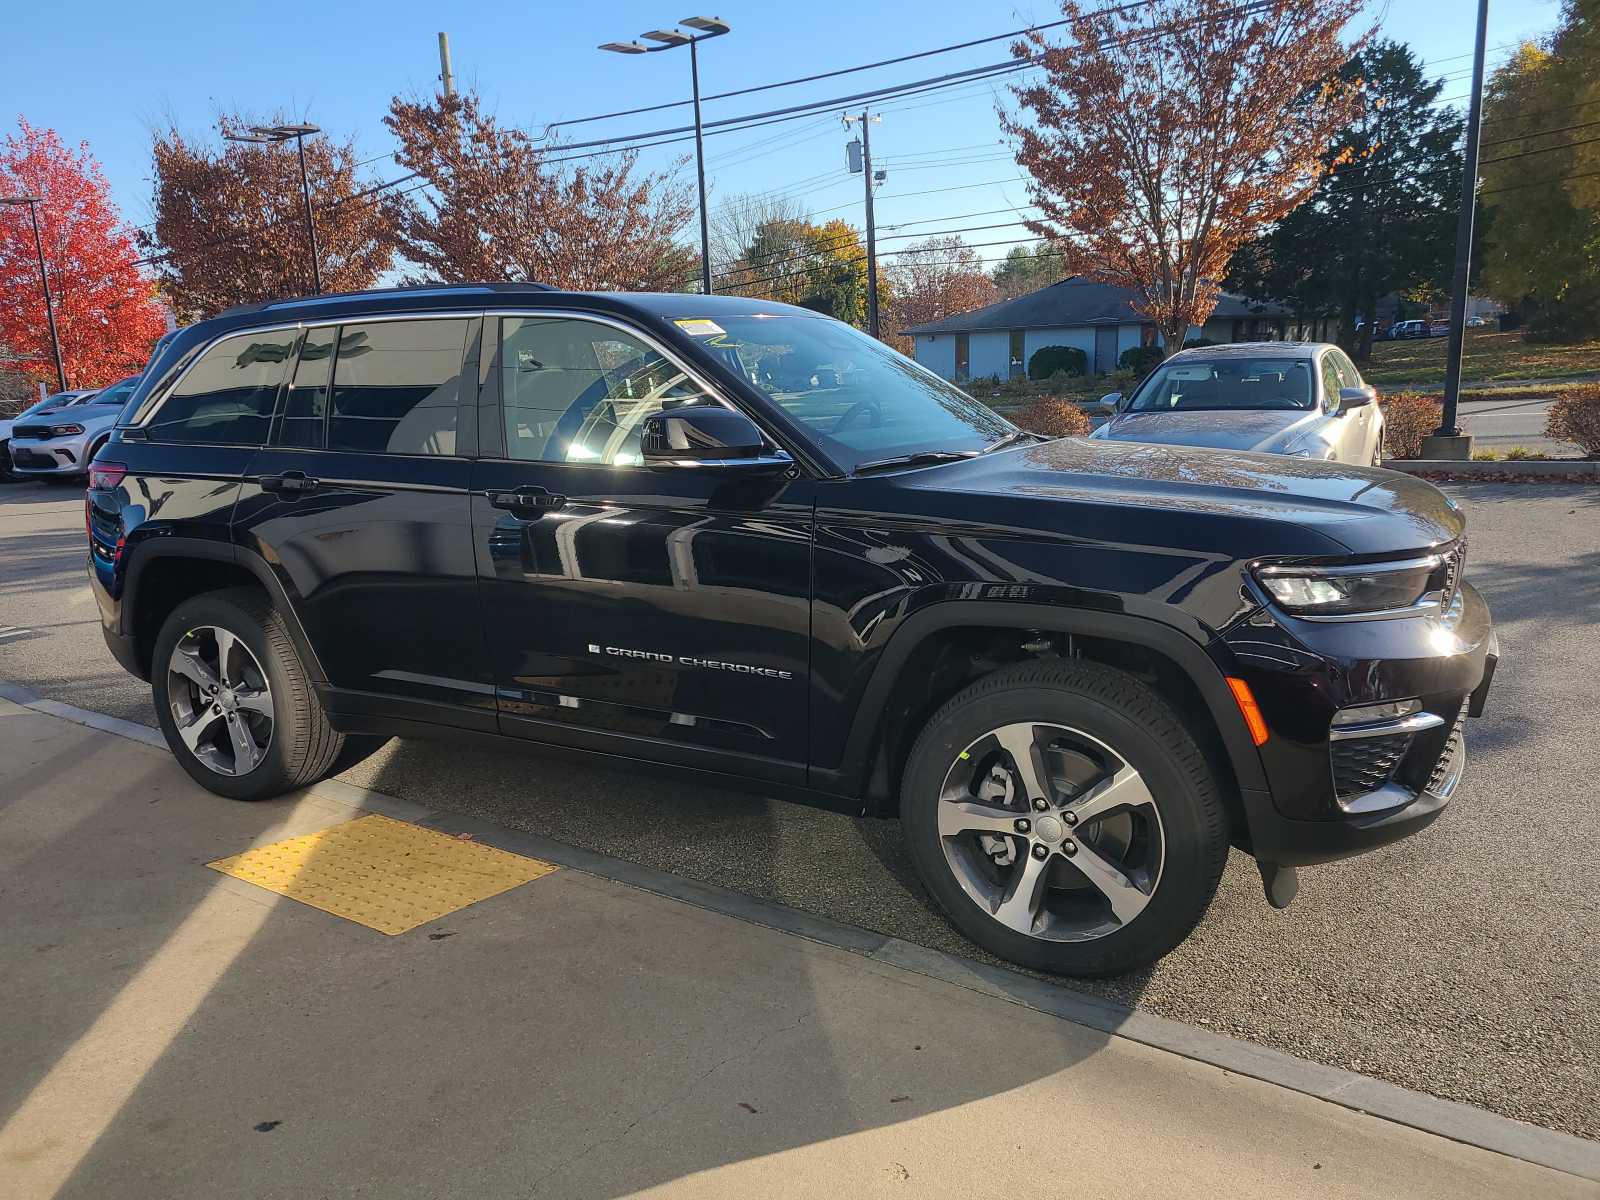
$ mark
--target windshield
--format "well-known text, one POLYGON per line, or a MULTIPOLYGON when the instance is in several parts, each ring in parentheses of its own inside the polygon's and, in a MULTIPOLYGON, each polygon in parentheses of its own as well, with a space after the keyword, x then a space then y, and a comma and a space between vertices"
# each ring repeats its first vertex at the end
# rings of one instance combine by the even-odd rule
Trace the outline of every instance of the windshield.
POLYGON ((865 463, 930 451, 969 452, 980 450, 1017 430, 1009 421, 924 368, 856 329, 828 318, 777 314, 741 316, 678 322, 679 326, 766 394, 794 420, 805 427, 821 448, 850 472, 865 463))
POLYGON ((139 380, 138 375, 123 380, 97 393, 93 393, 74 404, 89 403, 96 405, 114 405, 119 407, 127 402, 139 380))
POLYGON ((1160 365, 1139 388, 1125 410, 1131 412, 1214 410, 1311 409, 1316 402, 1309 360, 1278 357, 1255 359, 1231 358, 1179 360, 1160 365))

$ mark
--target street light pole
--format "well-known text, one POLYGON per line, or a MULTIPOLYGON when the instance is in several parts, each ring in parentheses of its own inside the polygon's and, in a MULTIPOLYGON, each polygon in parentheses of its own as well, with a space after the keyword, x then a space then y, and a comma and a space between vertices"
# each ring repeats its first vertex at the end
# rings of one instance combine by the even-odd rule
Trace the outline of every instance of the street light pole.
POLYGON ((1425 440, 1424 457, 1468 459, 1471 452, 1471 438, 1463 436, 1457 420, 1464 343, 1467 295, 1469 284, 1478 169, 1488 0, 1479 0, 1478 7, 1472 83, 1467 120, 1460 207, 1458 222, 1450 322, 1446 360, 1445 391, 1440 425, 1431 438, 1425 440))
POLYGON ((0 197, 0 204, 11 205, 26 204, 29 209, 35 244, 58 384, 58 391, 67 391, 67 385, 59 337, 42 243, 37 207, 42 200, 35 196, 0 197))
POLYGON ((728 33, 731 27, 720 18, 699 16, 683 19, 680 24, 699 31, 698 35, 686 34, 677 29, 653 30, 639 35, 659 44, 647 45, 640 41, 603 43, 599 49, 626 54, 643 54, 688 45, 690 50, 700 227, 702 288, 705 294, 711 294, 713 289, 709 245, 709 224, 704 164, 702 122, 698 69, 697 47, 699 42, 728 33))
POLYGON ((301 176, 305 220, 310 254, 313 294, 322 295, 322 282, 320 270, 320 251, 313 216, 304 146, 304 137, 321 132, 320 127, 310 124, 251 127, 248 135, 223 133, 224 140, 247 143, 276 145, 292 139, 296 142, 301 176))

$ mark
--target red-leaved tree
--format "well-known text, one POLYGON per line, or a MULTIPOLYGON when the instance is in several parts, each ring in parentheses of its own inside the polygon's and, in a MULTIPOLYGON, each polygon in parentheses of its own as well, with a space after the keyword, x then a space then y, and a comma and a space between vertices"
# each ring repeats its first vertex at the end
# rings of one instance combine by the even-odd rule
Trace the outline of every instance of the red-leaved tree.
MULTIPOLYGON (((140 272, 133 240, 123 229, 100 167, 84 143, 72 151, 53 130, 35 128, 23 118, 16 133, 0 142, 0 197, 38 196, 37 211, 46 270, 54 299, 63 363, 69 387, 93 387, 107 384, 142 367, 154 342, 166 327, 151 284, 140 272)), ((0 343, 25 374, 54 383, 55 367, 33 228, 27 204, 0 206, 0 343)))
POLYGON ((1359 84, 1340 81, 1335 74, 1351 53, 1340 32, 1363 6, 1361 0, 1164 0, 1094 10, 1063 0, 1066 40, 1059 45, 1033 30, 1012 46, 1016 58, 1036 58, 1044 78, 1012 89, 1022 111, 1001 114, 1002 127, 1014 138, 1019 164, 1030 174, 1029 194, 1044 216, 1027 224, 1062 255, 1063 274, 1078 274, 1135 291, 1137 307, 1174 347, 1213 310, 1232 253, 1310 196, 1327 164, 1322 157, 1335 135, 1359 111, 1359 84))
POLYGON ((911 339, 902 332, 909 327, 980 308, 999 300, 999 290, 984 269, 980 254, 958 236, 934 236, 917 243, 897 255, 895 263, 887 272, 893 297, 884 341, 905 353, 911 353, 911 339))

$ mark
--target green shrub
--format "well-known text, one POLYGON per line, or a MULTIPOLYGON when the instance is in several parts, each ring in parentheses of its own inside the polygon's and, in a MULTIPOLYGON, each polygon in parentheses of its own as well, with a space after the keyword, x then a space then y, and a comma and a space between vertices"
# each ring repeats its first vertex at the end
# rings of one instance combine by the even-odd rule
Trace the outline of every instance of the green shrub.
POLYGON ((1124 351, 1117 362, 1120 368, 1132 371, 1140 377, 1146 375, 1164 360, 1166 352, 1160 347, 1155 345, 1131 347, 1124 351))
POLYGON ((1031 380, 1045 380, 1055 375, 1082 376, 1088 372, 1088 361, 1086 353, 1080 348, 1056 345, 1040 347, 1028 360, 1027 374, 1031 380))
POLYGON ((1202 337, 1193 337, 1185 340, 1183 344, 1184 349, 1209 347, 1219 344, 1214 340, 1202 337))
POLYGON ((1557 440, 1572 442, 1582 447, 1589 458, 1600 458, 1600 384, 1587 384, 1569 388, 1563 391, 1549 410, 1545 436, 1557 440))
POLYGON ((1473 461, 1498 461, 1500 457, 1499 452, 1491 449, 1486 450, 1477 450, 1473 452, 1471 457, 1473 461))
POLYGON ((1432 434, 1439 424, 1442 413, 1442 403, 1437 399, 1415 393, 1402 392, 1382 397, 1380 407, 1385 419, 1383 439, 1386 457, 1398 459, 1414 459, 1420 457, 1424 438, 1432 434))

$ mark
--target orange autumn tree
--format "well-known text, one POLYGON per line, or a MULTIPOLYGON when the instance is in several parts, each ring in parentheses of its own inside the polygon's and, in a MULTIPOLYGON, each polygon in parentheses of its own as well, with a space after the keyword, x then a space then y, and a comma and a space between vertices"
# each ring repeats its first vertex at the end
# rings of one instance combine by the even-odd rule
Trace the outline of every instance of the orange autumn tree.
POLYGON ((1011 89, 1020 108, 999 114, 1042 216, 1026 224, 1062 255, 1064 271, 1133 290, 1137 309, 1156 326, 1168 346, 1177 347, 1214 309, 1221 279, 1235 250, 1308 198, 1327 165, 1322 157, 1335 135, 1358 112, 1360 84, 1340 83, 1335 74, 1351 53, 1340 32, 1362 7, 1361 0, 1270 0, 1231 4, 1208 0, 1165 0, 1095 11, 1064 0, 1065 40, 1059 45, 1033 30, 1011 47, 1015 58, 1036 60, 1044 78, 1011 89))
MULTIPOLYGON (((35 128, 22 120, 18 132, 0 141, 0 196, 37 196, 40 238, 53 297, 64 368, 69 387, 103 386, 141 368, 166 323, 150 282, 140 272, 132 239, 124 228, 99 165, 84 143, 72 151, 53 130, 35 128)), ((0 345, 18 358, 21 371, 54 387, 55 368, 32 222, 26 205, 0 206, 0 345)))
POLYGON ((984 269, 981 255, 958 236, 933 236, 900 251, 887 271, 892 299, 885 325, 884 340, 901 352, 911 354, 911 338, 903 332, 906 328, 981 308, 1001 298, 997 286, 984 269))

